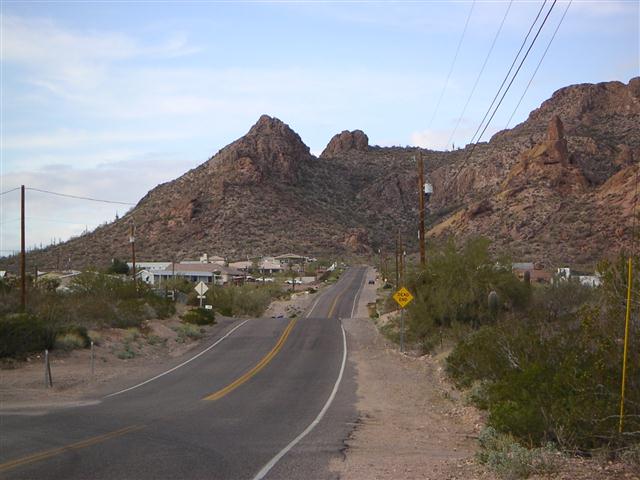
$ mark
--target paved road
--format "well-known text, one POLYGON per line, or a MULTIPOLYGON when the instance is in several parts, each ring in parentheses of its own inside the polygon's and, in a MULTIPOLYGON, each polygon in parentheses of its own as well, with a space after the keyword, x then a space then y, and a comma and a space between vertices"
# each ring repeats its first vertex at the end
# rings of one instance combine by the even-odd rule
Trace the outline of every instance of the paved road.
POLYGON ((0 415, 0 478, 74 479, 219 479, 289 478, 332 478, 326 466, 331 457, 337 455, 355 417, 355 385, 352 368, 345 360, 346 342, 339 318, 351 317, 367 269, 359 267, 348 270, 336 284, 322 294, 307 316, 297 319, 256 319, 236 322, 218 334, 219 343, 186 365, 139 387, 102 399, 96 404, 53 411, 44 415, 0 415), (292 441, 301 436, 318 419, 317 425, 293 446, 292 441))

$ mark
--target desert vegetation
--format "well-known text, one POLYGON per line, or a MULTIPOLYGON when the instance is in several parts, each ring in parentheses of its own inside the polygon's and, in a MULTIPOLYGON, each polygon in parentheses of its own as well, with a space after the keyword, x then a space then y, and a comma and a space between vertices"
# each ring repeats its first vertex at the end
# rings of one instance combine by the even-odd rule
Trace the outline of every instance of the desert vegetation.
POLYGON ((144 321, 153 318, 167 318, 175 313, 175 307, 173 303, 157 295, 143 282, 134 283, 122 277, 94 272, 84 272, 73 279, 66 291, 59 291, 54 280, 30 281, 28 287, 28 300, 26 310, 21 312, 19 287, 12 281, 3 281, 0 287, 0 357, 23 357, 32 352, 55 348, 68 349, 87 346, 91 340, 87 331, 106 327, 127 328, 140 327, 144 321))
MULTIPOLYGON (((640 437, 640 341, 637 317, 632 320, 628 357, 624 431, 619 433, 621 385, 627 270, 625 257, 598 264, 603 284, 598 288, 585 287, 577 282, 557 279, 551 284, 531 284, 519 280, 511 272, 510 261, 490 256, 488 241, 474 238, 463 245, 448 243, 432 249, 425 268, 410 272, 406 284, 416 297, 408 308, 407 338, 418 351, 450 350, 445 370, 456 386, 466 391, 471 402, 487 412, 488 425, 492 430, 485 436, 483 460, 506 472, 515 465, 504 465, 507 458, 552 458, 551 449, 589 456, 597 452, 622 458, 636 458, 640 437), (534 453, 524 453, 523 447, 535 449, 534 453)), ((527 473, 543 472, 545 466, 541 464, 527 473)), ((637 293, 640 283, 636 279, 632 290, 637 293)), ((639 259, 634 257, 634 267, 638 269, 639 259)))

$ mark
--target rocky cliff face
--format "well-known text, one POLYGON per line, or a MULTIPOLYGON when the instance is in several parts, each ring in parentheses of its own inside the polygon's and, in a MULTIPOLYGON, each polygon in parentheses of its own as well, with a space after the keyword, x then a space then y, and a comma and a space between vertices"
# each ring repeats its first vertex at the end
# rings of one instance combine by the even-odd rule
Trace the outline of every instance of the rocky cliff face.
POLYGON ((320 158, 330 158, 346 154, 353 151, 366 152, 369 147, 367 135, 360 130, 348 131, 345 130, 340 133, 335 135, 330 141, 325 149, 320 156, 320 158))
MULTIPOLYGON (((513 129, 499 132, 488 142, 452 152, 438 152, 413 148, 371 147, 363 131, 345 131, 333 137, 319 159, 313 156, 297 134, 283 122, 264 114, 245 136, 230 144, 206 162, 177 179, 152 189, 125 217, 83 236, 29 255, 29 263, 44 269, 55 265, 57 257, 72 259, 72 267, 104 266, 114 257, 128 258, 128 227, 134 222, 137 228, 137 250, 140 260, 168 260, 207 253, 236 257, 293 251, 315 254, 336 253, 367 254, 380 248, 392 249, 396 230, 403 232, 409 250, 417 248, 416 236, 418 195, 416 157, 423 155, 427 177, 435 189, 429 205, 428 228, 431 239, 483 235, 492 239, 495 249, 512 254, 514 258, 552 265, 563 263, 588 265, 631 244, 640 144, 640 77, 625 84, 617 81, 594 85, 578 85, 561 89, 513 129)), ((2 261, 2 265, 16 268, 17 258, 2 261)))

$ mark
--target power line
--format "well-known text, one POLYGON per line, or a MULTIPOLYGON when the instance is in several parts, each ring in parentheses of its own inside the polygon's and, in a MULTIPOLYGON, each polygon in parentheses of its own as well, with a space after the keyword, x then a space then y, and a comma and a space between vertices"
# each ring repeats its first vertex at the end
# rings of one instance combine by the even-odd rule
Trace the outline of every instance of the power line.
POLYGON ((546 22, 554 7, 558 0, 554 0, 551 6, 541 24, 536 34, 527 50, 518 67, 511 80, 507 86, 493 112, 477 140, 479 142, 482 137, 490 124, 505 97, 518 74, 521 68, 529 54, 546 22))
POLYGON ((514 0, 510 0, 499 27, 493 39, 492 43, 483 63, 479 73, 478 73, 471 91, 467 99, 463 109, 447 142, 447 146, 451 144, 454 137, 465 114, 471 99, 474 94, 480 79, 483 73, 497 41, 514 0))
POLYGON ((468 13, 464 27, 456 49, 455 54, 445 81, 445 84, 442 90, 434 111, 428 126, 429 130, 439 110, 443 97, 448 86, 449 81, 452 73, 464 38, 465 37, 468 26, 475 4, 475 0, 474 0, 468 13))
POLYGON ((474 134, 471 139, 470 143, 475 144, 474 140, 476 136, 482 127, 483 124, 489 114, 509 77, 529 37, 543 10, 548 0, 544 0, 522 43, 510 67, 501 84, 484 116, 474 134))
POLYGON ((99 199, 88 197, 66 194, 44 190, 30 187, 25 189, 28 190, 35 191, 39 192, 64 197, 76 199, 92 201, 105 203, 112 204, 118 204, 123 205, 134 206, 137 204, 127 202, 99 199))
POLYGON ((505 124, 505 129, 508 127, 515 114, 520 106, 522 101, 524 98, 547 53, 569 9, 573 0, 570 0, 567 5, 561 18, 552 36, 529 81, 524 91, 511 115, 506 125, 505 124))
POLYGON ((10 193, 15 191, 20 190, 20 187, 15 187, 17 188, 14 188, 10 190, 3 192, 0 193, 0 196, 10 193))

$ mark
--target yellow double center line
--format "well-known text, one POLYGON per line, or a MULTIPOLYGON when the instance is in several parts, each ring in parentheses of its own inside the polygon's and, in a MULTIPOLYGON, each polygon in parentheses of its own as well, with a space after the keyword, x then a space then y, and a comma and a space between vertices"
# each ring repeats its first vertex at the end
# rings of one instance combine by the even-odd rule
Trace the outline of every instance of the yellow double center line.
POLYGON ((298 319, 292 319, 287 326, 276 344, 269 353, 258 362, 255 366, 233 382, 225 387, 205 397, 204 400, 213 401, 220 399, 234 390, 249 380, 264 368, 277 354, 281 349, 287 339, 297 320, 298 319))
POLYGON ((94 437, 75 443, 45 451, 34 454, 11 461, 0 464, 0 472, 5 472, 14 468, 24 465, 42 460, 67 452, 82 449, 105 441, 117 437, 142 429, 145 426, 130 426, 125 428, 94 437))

